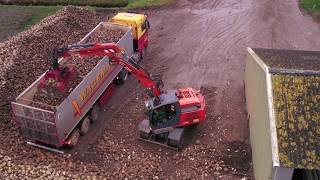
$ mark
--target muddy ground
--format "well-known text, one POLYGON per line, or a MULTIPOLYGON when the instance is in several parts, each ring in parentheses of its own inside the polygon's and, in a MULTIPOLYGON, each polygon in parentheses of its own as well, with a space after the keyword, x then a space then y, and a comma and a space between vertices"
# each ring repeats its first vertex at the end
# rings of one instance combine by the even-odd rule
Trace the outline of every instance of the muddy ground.
MULTIPOLYGON (((0 149, 0 157, 13 167, 11 171, 1 171, 0 177, 12 174, 13 171, 20 171, 18 167, 28 167, 38 174, 42 170, 61 177, 105 177, 111 179, 137 178, 146 179, 253 179, 248 123, 246 116, 243 80, 246 47, 282 48, 312 50, 320 50, 320 38, 319 24, 313 21, 311 17, 301 13, 296 1, 288 0, 281 1, 269 0, 205 0, 201 1, 191 0, 181 1, 173 5, 145 12, 149 15, 151 24, 150 41, 147 58, 143 60, 143 65, 153 74, 162 74, 167 89, 189 86, 200 89, 206 97, 207 105, 207 118, 205 123, 192 130, 188 147, 179 152, 173 151, 137 140, 136 126, 145 117, 143 113, 144 107, 142 90, 132 76, 123 86, 119 87, 102 112, 103 116, 98 123, 94 124, 89 133, 83 137, 78 147, 69 154, 63 155, 56 154, 28 146, 24 144, 24 139, 16 134, 17 141, 8 143, 19 144, 20 154, 7 153, 0 149)), ((7 152, 11 152, 10 148, 6 148, 7 152)))

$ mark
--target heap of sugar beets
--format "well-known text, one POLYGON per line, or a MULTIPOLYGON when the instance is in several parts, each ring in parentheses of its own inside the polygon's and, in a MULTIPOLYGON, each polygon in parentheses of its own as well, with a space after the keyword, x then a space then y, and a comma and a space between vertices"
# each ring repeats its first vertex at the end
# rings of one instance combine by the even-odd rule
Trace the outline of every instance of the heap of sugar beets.
MULTIPOLYGON (((27 145, 23 136, 21 136, 18 129, 11 120, 11 112, 10 103, 25 89, 50 67, 50 58, 54 48, 61 47, 78 42, 100 22, 105 19, 93 11, 83 8, 68 6, 59 11, 55 14, 42 20, 40 23, 0 44, 0 74, 1 111, 0 132, 0 178, 3 179, 55 179, 58 177, 62 179, 77 179, 81 178, 92 179, 102 179, 107 177, 109 179, 123 179, 126 177, 139 178, 151 178, 158 175, 161 170, 159 166, 160 157, 150 157, 144 150, 140 151, 135 147, 128 147, 118 142, 118 139, 111 134, 107 133, 100 137, 98 144, 94 147, 90 145, 88 152, 65 154, 61 155, 27 145), (126 148, 133 148, 130 152, 126 148)), ((89 39, 89 43, 94 42, 103 37, 103 41, 107 41, 105 34, 96 33, 89 39)), ((86 65, 85 59, 71 59, 70 64, 76 61, 79 66, 86 65)), ((85 66, 77 70, 82 74, 89 73, 85 66)), ((134 111, 141 111, 136 108, 134 104, 134 111)), ((117 34, 111 38, 122 36, 117 34)), ((117 38, 111 40, 116 42, 117 38)))
POLYGON ((0 95, 2 120, 6 121, 10 119, 10 102, 15 99, 18 95, 50 67, 50 60, 54 48, 65 46, 69 44, 76 43, 90 31, 102 19, 93 11, 77 7, 69 6, 59 11, 55 14, 46 18, 39 23, 28 30, 17 35, 0 44, 0 66, 2 67, 0 70, 0 95))
MULTIPOLYGON (((139 122, 146 116, 142 113, 145 109, 142 96, 133 84, 119 90, 118 102, 105 109, 108 116, 101 121, 102 127, 92 127, 94 137, 88 146, 79 146, 70 154, 60 154, 54 153, 27 145, 26 141, 17 128, 11 121, 10 110, 10 103, 26 88, 50 67, 50 58, 54 48, 61 47, 78 42, 100 22, 106 19, 93 11, 83 8, 68 6, 26 31, 19 34, 0 44, 0 91, 1 95, 0 146, 0 179, 138 179, 178 179, 182 178, 189 179, 212 179, 217 178, 224 174, 238 174, 239 178, 246 177, 250 167, 250 158, 249 147, 242 144, 232 143, 228 145, 221 143, 223 128, 217 126, 213 106, 208 106, 206 129, 197 142, 180 152, 174 152, 149 144, 137 143, 137 133, 136 128, 139 122), (219 133, 211 133, 212 129, 220 129, 219 133), (211 143, 201 143, 206 140, 211 143), (178 168, 171 168, 173 166, 178 168)), ((94 63, 83 59, 70 59, 70 63, 76 62, 78 70, 82 75, 87 74, 90 68, 86 69, 87 63, 94 63)), ((102 38, 109 37, 102 34, 88 38, 89 42, 102 41, 109 41, 102 38)), ((158 63, 158 59, 150 58, 149 64, 158 63)), ((208 98, 207 104, 213 104, 214 98, 208 98)), ((110 41, 115 43, 117 39, 110 41)))

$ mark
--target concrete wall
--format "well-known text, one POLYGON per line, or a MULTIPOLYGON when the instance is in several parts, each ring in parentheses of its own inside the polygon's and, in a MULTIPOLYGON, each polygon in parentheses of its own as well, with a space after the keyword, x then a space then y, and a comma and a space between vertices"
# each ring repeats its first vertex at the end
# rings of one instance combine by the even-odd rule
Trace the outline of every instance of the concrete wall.
POLYGON ((256 180, 263 180, 272 179, 273 175, 273 169, 271 139, 268 102, 267 89, 266 75, 263 64, 258 62, 254 58, 255 54, 249 47, 246 61, 245 80, 245 87, 246 101, 249 119, 250 137, 250 141, 252 149, 252 155, 254 170, 254 175, 256 180))

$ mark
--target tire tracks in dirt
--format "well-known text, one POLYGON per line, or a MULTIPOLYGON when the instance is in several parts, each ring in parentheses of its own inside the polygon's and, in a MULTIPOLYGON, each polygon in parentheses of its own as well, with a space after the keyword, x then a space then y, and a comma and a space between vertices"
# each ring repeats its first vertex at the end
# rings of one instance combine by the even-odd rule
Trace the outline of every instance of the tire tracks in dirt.
MULTIPOLYGON (((190 86, 202 90, 207 100, 207 121, 198 127, 190 139, 190 146, 179 152, 173 152, 151 144, 139 142, 136 138, 136 127, 143 117, 143 100, 141 90, 131 77, 125 85, 119 88, 106 106, 108 110, 104 113, 98 128, 93 128, 72 153, 72 161, 83 169, 91 163, 95 168, 99 167, 97 173, 109 178, 119 178, 130 177, 176 179, 190 178, 200 179, 240 179, 244 177, 252 177, 251 156, 249 142, 249 133, 246 115, 243 80, 245 52, 247 46, 271 48, 282 48, 320 50, 320 39, 319 24, 315 23, 312 19, 301 14, 296 1, 286 0, 282 1, 254 0, 204 0, 200 1, 192 0, 185 1, 179 0, 177 4, 153 10, 148 11, 152 28, 150 34, 150 45, 147 57, 142 63, 152 74, 159 74, 163 76, 167 89, 190 86)), ((50 154, 45 151, 44 155, 50 154)))
MULTIPOLYGON (((207 121, 199 132, 198 138, 210 147, 216 147, 206 138, 199 138, 209 131, 218 134, 210 139, 222 137, 221 143, 234 142, 243 142, 248 146, 249 136, 248 123, 246 117, 243 77, 244 73, 244 61, 246 54, 246 47, 282 48, 297 49, 320 50, 320 40, 316 38, 320 36, 319 25, 309 17, 302 14, 296 1, 286 0, 282 1, 254 0, 233 0, 229 1, 217 0, 208 0, 198 1, 190 0, 188 1, 178 1, 177 6, 150 13, 151 20, 154 24, 153 29, 153 34, 162 34, 160 39, 156 36, 151 36, 153 43, 150 49, 154 53, 152 59, 156 59, 159 64, 165 63, 168 69, 162 72, 167 88, 173 88, 189 86, 200 89, 201 87, 210 88, 214 87, 216 94, 208 101, 208 106, 214 107, 209 109, 207 121)), ((224 176, 223 179, 235 179, 235 176, 224 176)), ((191 162, 189 166, 194 167, 191 162)))

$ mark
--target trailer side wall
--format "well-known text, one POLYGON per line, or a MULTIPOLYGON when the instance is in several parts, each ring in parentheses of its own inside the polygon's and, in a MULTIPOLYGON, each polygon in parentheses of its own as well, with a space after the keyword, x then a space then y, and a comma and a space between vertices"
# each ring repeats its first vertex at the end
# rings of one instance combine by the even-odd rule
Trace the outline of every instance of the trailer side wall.
MULTIPOLYGON (((66 100, 58 107, 57 112, 57 129, 60 140, 61 141, 65 140, 68 136, 90 109, 102 94, 106 88, 110 85, 118 74, 123 68, 121 65, 109 65, 109 58, 104 57, 91 71, 81 82, 70 94, 66 100), (80 114, 76 112, 75 108, 71 105, 72 101, 76 101, 81 109, 82 110, 80 114)), ((100 23, 98 27, 104 26, 105 28, 122 30, 126 32, 125 34, 117 43, 120 47, 124 49, 128 56, 132 56, 133 52, 133 39, 131 34, 133 30, 128 27, 106 23, 100 23)), ((87 36, 80 42, 86 41, 87 36)), ((100 28, 96 28, 93 30, 97 30, 100 28)), ((93 32, 91 32, 87 35, 89 35, 93 32)))

